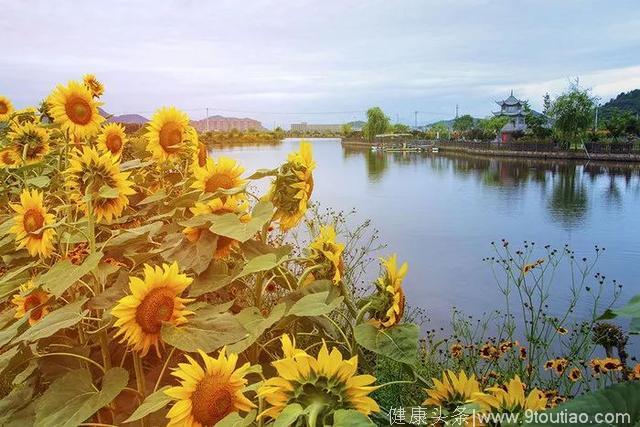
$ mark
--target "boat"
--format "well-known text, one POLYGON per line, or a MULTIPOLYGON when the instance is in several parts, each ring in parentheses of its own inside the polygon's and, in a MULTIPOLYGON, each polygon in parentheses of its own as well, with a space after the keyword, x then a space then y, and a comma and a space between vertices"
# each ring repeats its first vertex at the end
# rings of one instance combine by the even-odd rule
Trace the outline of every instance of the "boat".
POLYGON ((439 148, 437 147, 432 147, 431 150, 432 153, 437 153, 439 152, 439 148))

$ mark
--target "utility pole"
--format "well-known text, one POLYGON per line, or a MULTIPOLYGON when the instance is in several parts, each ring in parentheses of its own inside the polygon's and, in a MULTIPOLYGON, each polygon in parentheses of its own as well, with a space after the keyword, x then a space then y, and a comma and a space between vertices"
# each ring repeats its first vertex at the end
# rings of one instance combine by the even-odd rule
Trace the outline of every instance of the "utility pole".
POLYGON ((459 116, 459 106, 460 105, 456 104, 456 111, 455 118, 457 119, 459 116))
POLYGON ((415 112, 414 110, 414 128, 416 128, 417 130, 418 124, 417 117, 418 113, 417 109, 415 112))
POLYGON ((206 131, 208 132, 210 131, 209 126, 209 109, 207 106, 206 111, 206 131))
POLYGON ((400 114, 396 113, 396 123, 399 123, 399 115, 400 114))
POLYGON ((595 123, 594 132, 597 131, 598 127, 598 113, 599 103, 596 102, 595 111, 595 123))

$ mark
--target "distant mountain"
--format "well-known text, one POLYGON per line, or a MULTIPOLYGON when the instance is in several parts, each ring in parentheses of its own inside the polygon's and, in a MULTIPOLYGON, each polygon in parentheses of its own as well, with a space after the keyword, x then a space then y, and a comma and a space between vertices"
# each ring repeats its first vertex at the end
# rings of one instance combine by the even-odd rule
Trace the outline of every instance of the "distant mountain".
POLYGON ((132 114, 116 115, 114 116, 99 107, 99 114, 108 119, 105 121, 109 123, 134 124, 146 124, 149 120, 143 116, 136 114, 132 114))
MULTIPOLYGON (((452 129, 455 121, 455 118, 447 120, 442 120, 429 124, 422 126, 418 127, 424 130, 428 129, 436 125, 444 125, 450 129, 452 129)), ((479 118, 475 118, 474 116, 473 121, 474 125, 478 124, 479 123, 481 119, 479 118)))
POLYGON ((615 98, 610 99, 608 102, 601 106, 600 111, 600 116, 604 119, 609 118, 614 110, 627 111, 636 114, 640 114, 640 89, 636 89, 629 92, 622 92, 615 98))
POLYGON ((346 124, 351 126, 352 130, 362 130, 362 129, 366 123, 365 121, 357 120, 358 121, 353 121, 346 123, 346 124))

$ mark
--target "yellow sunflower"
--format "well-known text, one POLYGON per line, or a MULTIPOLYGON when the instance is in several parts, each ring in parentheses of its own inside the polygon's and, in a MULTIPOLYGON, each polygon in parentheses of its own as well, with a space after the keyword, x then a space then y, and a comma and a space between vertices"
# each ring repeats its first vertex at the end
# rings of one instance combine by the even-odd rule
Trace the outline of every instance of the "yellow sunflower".
POLYGON ((42 161, 50 149, 49 140, 49 131, 46 129, 34 123, 27 122, 22 125, 15 123, 11 126, 8 137, 12 144, 12 148, 24 163, 29 164, 33 164, 42 161))
POLYGON ((525 391, 526 387, 517 375, 502 387, 491 387, 487 389, 485 393, 478 392, 474 394, 474 401, 480 404, 481 408, 488 412, 501 413, 522 413, 526 411, 533 411, 544 410, 547 405, 547 399, 542 391, 535 388, 526 396, 525 391))
POLYGON ((48 258, 53 253, 53 239, 56 233, 54 229, 49 227, 55 222, 55 215, 49 214, 43 204, 43 193, 36 190, 30 191, 26 189, 21 193, 20 200, 20 204, 10 204, 11 208, 17 213, 14 217, 14 225, 11 227, 10 232, 16 234, 16 242, 18 245, 18 249, 25 247, 31 256, 39 255, 44 258, 48 258))
POLYGON ((306 212, 313 189, 313 177, 312 173, 316 165, 313 159, 312 148, 310 142, 301 142, 299 151, 290 153, 287 162, 280 167, 277 175, 266 198, 271 201, 276 209, 273 220, 279 221, 281 231, 286 231, 296 226, 302 218, 306 212))
POLYGON ((408 271, 408 265, 405 261, 398 269, 397 264, 397 255, 395 254, 386 259, 382 258, 382 264, 385 270, 383 275, 377 279, 376 284, 379 296, 382 300, 382 305, 376 308, 376 313, 371 320, 374 325, 379 328, 387 328, 399 323, 403 317, 405 305, 405 298, 402 283, 408 271))
POLYGON ((0 121, 7 121, 13 113, 14 109, 13 105, 9 99, 5 97, 0 95, 0 121))
POLYGON ((91 136, 99 132, 100 126, 104 119, 98 112, 98 107, 102 104, 94 100, 92 93, 87 87, 82 84, 75 81, 70 81, 67 86, 58 85, 54 91, 50 94, 47 100, 49 107, 49 111, 55 123, 61 125, 62 129, 79 138, 87 136, 91 136))
POLYGON ((15 305, 16 311, 15 318, 21 318, 26 315, 27 312, 31 311, 29 315, 29 324, 32 325, 36 323, 49 313, 49 309, 47 303, 51 296, 50 294, 42 290, 36 288, 33 282, 30 281, 20 286, 20 292, 12 296, 12 304, 15 305))
MULTIPOLYGON (((230 196, 225 199, 217 198, 211 200, 205 203, 201 202, 197 202, 195 206, 189 209, 194 216, 210 214, 221 215, 229 213, 240 214, 240 220, 245 223, 251 218, 247 212, 249 206, 246 198, 239 196, 230 196)), ((231 254, 232 249, 238 245, 238 241, 225 236, 217 235, 216 248, 213 257, 217 259, 225 258, 231 254)), ((202 233, 206 229, 190 227, 186 227, 183 232, 189 241, 193 243, 197 242, 202 233)))
POLYGON ((153 267, 145 263, 143 278, 130 277, 129 287, 132 294, 121 298, 111 312, 116 319, 114 326, 120 329, 113 337, 123 336, 121 342, 125 342, 143 357, 147 354, 151 346, 155 346, 156 350, 159 356, 160 331, 164 321, 178 326, 187 322, 186 316, 193 313, 185 309, 185 303, 193 300, 179 297, 193 280, 180 272, 178 265, 175 261, 172 265, 166 264, 153 267))
POLYGON ((115 123, 110 123, 103 126, 102 130, 97 140, 98 146, 102 151, 109 152, 115 157, 119 158, 123 151, 124 145, 126 144, 127 140, 124 127, 122 125, 115 123))
POLYGON ((84 146, 82 150, 75 150, 70 158, 70 165, 66 172, 66 185, 70 193, 71 199, 79 203, 79 207, 88 214, 88 205, 85 199, 86 194, 90 196, 92 210, 98 221, 104 219, 108 222, 120 216, 125 208, 129 203, 128 196, 134 194, 133 183, 128 180, 129 172, 121 172, 118 161, 108 152, 100 154, 96 149, 84 146))
POLYGON ((336 241, 336 232, 333 224, 321 227, 319 235, 309 244, 310 259, 313 264, 320 268, 314 272, 314 278, 325 278, 331 280, 336 286, 342 279, 342 274, 344 270, 342 255, 345 245, 336 241))
POLYGON ((441 381, 433 377, 433 387, 426 390, 428 397, 422 404, 426 406, 445 408, 448 411, 452 411, 468 402, 473 401, 476 394, 480 392, 480 385, 474 375, 468 376, 462 370, 457 376, 453 371, 449 370, 443 373, 441 381))
POLYGON ((308 420, 315 425, 331 425, 333 412, 340 409, 351 409, 356 410, 367 416, 380 410, 378 404, 368 395, 378 388, 372 385, 377 379, 371 375, 356 375, 358 364, 357 355, 345 361, 339 350, 334 347, 330 353, 324 341, 316 359, 304 351, 294 347, 294 343, 285 335, 281 338, 284 357, 271 363, 277 371, 278 375, 265 381, 258 391, 258 396, 264 399, 268 406, 259 416, 260 418, 269 417, 276 419, 288 404, 295 403, 302 405, 305 409, 314 405, 315 409, 310 413, 315 415, 315 420, 308 420))
POLYGON ((163 107, 155 112, 148 126, 148 130, 146 134, 147 144, 147 149, 157 161, 161 161, 174 160, 196 142, 196 134, 194 129, 190 125, 189 117, 185 113, 180 111, 174 107, 163 107))
POLYGON ((242 179, 240 175, 244 172, 244 168, 238 164, 235 160, 227 157, 220 157, 216 160, 212 159, 207 159, 205 167, 201 168, 197 168, 193 171, 196 179, 192 187, 208 193, 213 193, 219 190, 227 190, 239 187, 245 184, 246 180, 242 179))
POLYGON ((16 152, 13 148, 7 148, 0 151, 0 166, 10 168, 19 166, 20 162, 21 162, 20 158, 16 152))
POLYGON ((179 363, 177 369, 171 374, 180 379, 180 385, 167 389, 164 393, 176 401, 167 414, 169 420, 168 427, 190 427, 213 426, 232 412, 247 412, 256 407, 244 394, 247 381, 245 377, 250 367, 249 362, 237 368, 238 355, 234 353, 227 355, 224 347, 216 359, 199 350, 205 366, 201 365, 189 356, 185 355, 189 363, 179 363))
POLYGON ((104 94, 104 85, 92 74, 85 74, 83 77, 83 82, 85 86, 89 89, 94 97, 98 98, 104 94))

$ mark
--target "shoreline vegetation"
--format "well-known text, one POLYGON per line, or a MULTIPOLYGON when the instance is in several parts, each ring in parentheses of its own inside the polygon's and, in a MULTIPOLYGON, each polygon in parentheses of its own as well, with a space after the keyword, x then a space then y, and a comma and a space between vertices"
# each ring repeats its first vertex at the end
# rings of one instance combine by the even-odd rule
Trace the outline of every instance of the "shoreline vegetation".
POLYGON ((623 413, 631 426, 640 422, 640 367, 629 343, 629 333, 640 333, 640 295, 622 306, 621 286, 598 271, 598 259, 606 249, 595 246, 589 257, 580 257, 569 247, 555 248, 526 241, 516 247, 505 239, 491 243, 490 254, 484 260, 505 300, 502 308, 475 317, 452 308, 451 334, 423 327, 430 301, 423 308, 405 298, 404 280, 411 270, 401 256, 388 251, 369 221, 354 225, 349 213, 319 207, 313 200, 315 164, 312 144, 304 141, 271 169, 248 171, 232 157, 212 157, 185 113, 172 106, 157 109, 147 127, 129 136, 121 125, 105 123, 98 111, 105 88, 92 74, 54 88, 39 107, 16 111, 9 99, 0 96, 0 402, 2 426, 174 426, 339 427, 407 424, 468 425, 474 423, 498 425, 486 417, 535 412, 540 420, 562 413, 574 425, 584 415, 623 413), (548 306, 554 286, 568 286, 571 291, 563 313, 549 314, 548 306), (255 193, 251 182, 268 180, 266 193, 255 193), (590 314, 582 321, 573 318, 577 308, 590 314), (560 271, 569 275, 568 283, 559 284, 560 271), (373 268, 378 273, 373 281, 366 279, 373 268))

